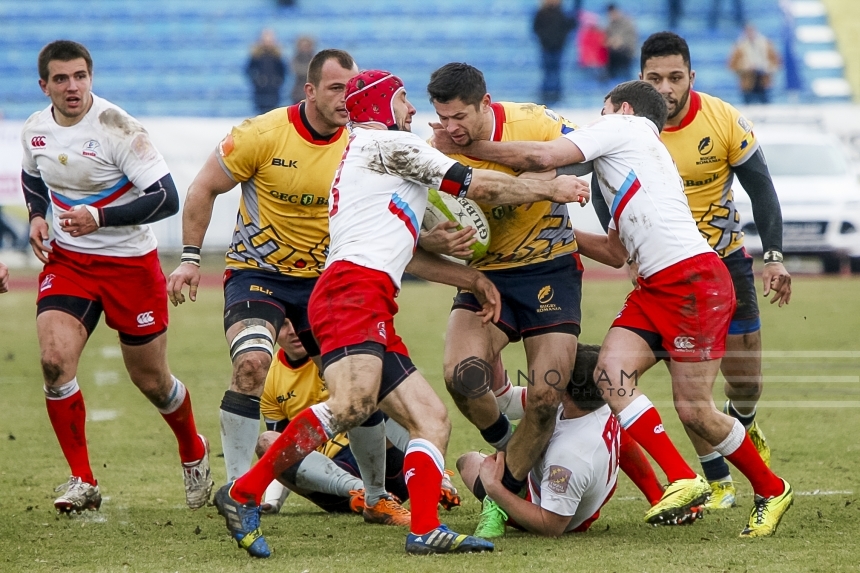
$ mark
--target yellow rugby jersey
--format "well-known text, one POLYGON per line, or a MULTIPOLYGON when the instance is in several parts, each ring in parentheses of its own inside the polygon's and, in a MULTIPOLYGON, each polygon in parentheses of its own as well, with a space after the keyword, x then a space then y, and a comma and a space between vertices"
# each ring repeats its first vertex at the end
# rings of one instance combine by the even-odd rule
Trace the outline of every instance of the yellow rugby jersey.
MULTIPOLYGON (((479 204, 488 221, 490 230, 490 243, 486 255, 471 262, 472 266, 485 270, 495 270, 517 267, 551 259, 557 256, 575 252, 577 248, 566 205, 543 201, 527 205, 513 206, 496 206, 479 204)), ((494 127, 491 137, 491 141, 552 141, 577 127, 545 107, 530 103, 495 102, 490 105, 494 119, 494 127)), ((462 155, 450 155, 454 159, 473 168, 489 169, 516 176, 520 172, 507 166, 462 155)))
MULTIPOLYGON (((291 420, 303 410, 313 405, 327 400, 329 396, 327 386, 314 362, 309 359, 302 365, 294 369, 289 365, 284 350, 280 348, 267 374, 263 393, 261 397, 260 409, 263 416, 267 421, 291 420)), ((349 443, 345 433, 340 433, 317 450, 331 458, 349 443)))
POLYGON ((690 91, 690 108, 679 126, 663 128, 661 139, 670 152, 684 181, 685 190, 692 213, 702 234, 721 258, 743 247, 742 223, 735 207, 732 186, 734 178, 732 168, 742 164, 759 148, 750 123, 731 105, 715 97, 702 93, 690 91))
POLYGON ((341 128, 329 141, 315 140, 301 120, 299 104, 279 109, 248 120, 232 129, 231 133, 219 144, 219 162, 230 177, 241 184, 242 193, 236 227, 231 245, 226 255, 227 267, 235 269, 260 269, 300 277, 317 277, 322 271, 329 244, 328 217, 328 198, 332 182, 348 139, 345 128, 341 128))

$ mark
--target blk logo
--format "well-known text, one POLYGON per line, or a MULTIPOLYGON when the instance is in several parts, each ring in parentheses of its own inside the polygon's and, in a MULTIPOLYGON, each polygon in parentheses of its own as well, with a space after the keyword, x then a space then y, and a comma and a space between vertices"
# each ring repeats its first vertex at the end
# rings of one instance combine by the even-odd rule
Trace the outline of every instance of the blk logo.
POLYGON ((297 160, 287 160, 279 158, 273 158, 272 163, 273 166, 279 166, 291 168, 298 168, 297 160))
POLYGON ((46 147, 45 136, 34 136, 31 140, 31 147, 38 148, 42 148, 46 147))

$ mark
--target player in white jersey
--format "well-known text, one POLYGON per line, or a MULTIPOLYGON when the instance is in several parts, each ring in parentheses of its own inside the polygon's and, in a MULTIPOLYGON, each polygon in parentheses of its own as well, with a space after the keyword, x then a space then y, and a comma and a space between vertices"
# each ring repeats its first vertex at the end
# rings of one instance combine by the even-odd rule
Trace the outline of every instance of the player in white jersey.
POLYGON ((22 184, 30 215, 30 244, 43 264, 37 303, 37 326, 48 415, 72 472, 65 493, 53 503, 61 513, 99 508, 102 499, 90 465, 85 434, 86 410, 75 372, 84 346, 104 311, 107 325, 118 331, 124 362, 131 380, 157 408, 176 436, 184 474, 187 505, 195 509, 206 505, 213 483, 210 477, 207 440, 196 431, 189 392, 169 371, 166 352, 167 307, 166 286, 157 255, 155 237, 147 224, 177 213, 178 195, 166 164, 141 125, 117 106, 92 94, 92 60, 86 47, 72 41, 54 41, 43 48, 38 57, 40 85, 52 104, 29 118, 22 131, 23 159, 22 184), (50 205, 53 213, 51 234, 46 221, 50 205))
MULTIPOLYGON (((501 478, 504 471, 504 451, 489 458, 477 452, 468 452, 458 459, 457 465, 464 482, 479 499, 489 495, 511 525, 542 535, 555 537, 567 532, 584 532, 598 518, 600 509, 610 498, 616 487, 620 455, 620 426, 601 396, 593 378, 599 347, 579 344, 573 373, 565 389, 548 446, 528 475, 528 487, 523 498, 507 490, 502 484, 501 478)), ((498 536, 505 531, 502 524, 498 536)))
POLYGON ((321 348, 323 371, 331 392, 329 400, 300 412, 250 472, 216 492, 215 501, 236 541, 254 556, 266 557, 271 553, 259 529, 259 507, 264 491, 273 478, 337 434, 360 423, 378 407, 411 433, 404 461, 404 476, 410 495, 412 522, 405 549, 410 553, 438 553, 491 551, 492 543, 453 532, 439 522, 437 510, 450 424, 443 403, 412 364, 404 344, 394 330, 395 299, 405 269, 424 278, 468 289, 482 302, 485 320, 499 320, 499 292, 476 270, 431 256, 417 247, 419 228, 426 207, 428 187, 494 204, 513 204, 544 200, 571 202, 587 197, 587 185, 573 177, 560 178, 550 182, 520 180, 501 173, 472 169, 446 157, 410 132, 415 109, 408 103, 402 81, 388 72, 373 70, 360 73, 348 82, 346 103, 353 131, 332 185, 329 206, 331 246, 325 269, 308 303, 310 323, 321 348))
MULTIPOLYGON (((755 506, 742 537, 771 536, 794 499, 790 485, 768 469, 740 422, 716 410, 711 391, 725 350, 725 339, 736 302, 730 274, 698 232, 683 193, 683 184, 667 149, 658 138, 667 116, 666 106, 659 93, 645 81, 622 83, 611 91, 604 102, 604 119, 549 143, 480 143, 498 162, 544 169, 593 160, 594 172, 612 216, 608 235, 581 234, 580 253, 619 268, 627 259, 639 263, 638 287, 630 293, 604 341, 596 373, 599 386, 608 392, 607 401, 624 428, 666 472, 670 484, 662 498, 644 517, 650 523, 664 523, 707 499, 711 486, 688 466, 667 436, 658 413, 636 385, 640 375, 662 358, 668 359, 676 410, 687 429, 707 441, 749 479, 756 494, 755 506)), ((469 149, 470 154, 487 155, 480 149, 469 149)))

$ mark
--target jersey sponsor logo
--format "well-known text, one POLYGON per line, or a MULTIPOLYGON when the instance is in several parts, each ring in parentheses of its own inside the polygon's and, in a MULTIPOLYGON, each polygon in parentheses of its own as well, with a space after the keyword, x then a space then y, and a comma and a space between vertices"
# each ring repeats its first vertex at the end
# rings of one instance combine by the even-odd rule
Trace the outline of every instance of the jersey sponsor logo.
POLYGON ((749 133, 752 129, 752 126, 743 116, 739 116, 737 120, 738 125, 743 129, 745 133, 749 133))
POLYGON ((234 148, 234 141, 232 135, 233 134, 229 134, 220 142, 218 147, 220 156, 225 157, 229 156, 232 152, 234 148))
POLYGON ((95 140, 90 140, 85 143, 82 151, 82 155, 89 157, 98 157, 98 150, 100 147, 100 143, 95 140))
POLYGON ((287 160, 279 158, 273 158, 272 163, 273 166, 280 166, 290 168, 294 168, 298 169, 297 160, 287 160))
POLYGON ((654 434, 658 434, 666 432, 662 423, 654 427, 654 431, 653 429, 654 434))
MULTIPOLYGON (((715 181, 719 178, 719 173, 714 173, 702 180, 697 180, 685 179, 684 182, 685 187, 693 187, 705 185, 715 181)), ((718 157, 713 159, 719 161, 718 157)), ((710 161, 706 161, 705 163, 710 163, 710 161)))
POLYGON ((154 311, 147 311, 137 315, 136 320, 139 327, 145 327, 153 325, 155 322, 153 315, 154 311))
POLYGON ((256 285, 251 285, 249 289, 249 291, 254 292, 259 292, 268 296, 272 296, 273 292, 272 291, 260 286, 256 285))
POLYGON ((33 136, 30 143, 32 148, 42 148, 46 147, 46 136, 33 136))
POLYGON ((681 350, 693 350, 695 347, 695 338, 691 336, 679 336, 674 339, 674 345, 676 349, 681 350))
POLYGON ((697 148, 700 155, 708 155, 713 149, 713 142, 711 136, 706 136, 700 140, 697 148))
POLYGON ((282 193, 275 190, 272 190, 268 193, 273 197, 281 201, 293 204, 300 204, 304 206, 317 205, 328 205, 328 197, 316 196, 312 194, 294 194, 282 193))
POLYGON ((539 290, 537 297, 539 304, 537 311, 538 313, 556 311, 561 311, 562 307, 550 302, 554 296, 554 292, 551 285, 546 285, 539 290))
POLYGON ((43 280, 40 286, 40 292, 42 292, 51 288, 52 288, 53 284, 52 284, 55 277, 55 274, 47 274, 43 280))
POLYGON ((296 397, 296 396, 295 392, 291 390, 292 391, 288 391, 286 395, 278 395, 276 399, 279 404, 280 404, 289 400, 296 397))
POLYGON ((549 469, 548 480, 548 488, 552 491, 558 494, 562 494, 567 491, 572 473, 572 471, 562 466, 556 465, 551 465, 549 469))

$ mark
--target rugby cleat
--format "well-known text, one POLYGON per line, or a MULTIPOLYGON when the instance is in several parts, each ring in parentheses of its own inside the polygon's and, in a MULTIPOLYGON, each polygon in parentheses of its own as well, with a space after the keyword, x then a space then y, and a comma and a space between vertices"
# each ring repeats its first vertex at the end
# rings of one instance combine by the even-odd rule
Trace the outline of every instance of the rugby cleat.
POLYGON ((239 547, 246 550, 252 557, 267 558, 272 554, 260 529, 260 523, 261 507, 249 502, 242 504, 231 498, 230 491, 234 482, 229 482, 218 490, 214 497, 214 502, 219 514, 225 517, 227 527, 231 535, 237 542, 239 547))
POLYGON ((350 497, 349 504, 351 511, 360 515, 363 513, 365 504, 365 489, 359 490, 351 490, 349 493, 350 497))
POLYGON ((664 521, 661 525, 673 526, 686 525, 691 525, 696 521, 704 518, 705 510, 705 505, 698 505, 690 508, 678 517, 668 521, 664 521))
POLYGON ((740 537, 749 538, 769 536, 775 534, 783 516, 794 503, 794 495, 791 487, 783 478, 784 489, 783 493, 777 496, 765 498, 756 494, 753 508, 746 528, 741 532, 740 537))
POLYGON ((59 497, 54 502, 54 506, 59 513, 63 513, 70 514, 74 512, 80 513, 85 510, 98 510, 102 502, 102 498, 98 486, 83 482, 81 478, 74 476, 70 476, 68 482, 60 485, 53 491, 58 492, 65 489, 65 493, 59 497))
POLYGON ((711 492, 710 498, 704 507, 709 510, 716 510, 729 509, 736 506, 736 490, 732 480, 725 481, 716 481, 710 482, 711 492))
POLYGON ((400 504, 392 495, 386 494, 372 507, 365 504, 363 510, 364 522, 371 523, 408 527, 411 525, 411 513, 400 504))
POLYGON ((474 533, 474 536, 485 539, 491 539, 503 536, 505 532, 505 526, 508 516, 502 508, 487 495, 482 502, 482 509, 479 521, 474 533))
MULTIPOLYGON (((747 433, 760 455, 766 466, 770 467, 771 453, 767 440, 757 421, 753 421, 752 425, 747 429, 747 433)), ((723 409, 723 413, 730 416, 730 400, 727 400, 724 404, 723 409)))
POLYGON ((446 511, 450 511, 454 507, 459 507, 461 503, 461 499, 457 490, 450 478, 454 475, 454 471, 446 469, 443 474, 441 485, 440 501, 439 503, 446 511))
POLYGON ((423 535, 417 535, 413 533, 408 534, 406 542, 406 552, 410 554, 424 555, 431 554, 493 552, 494 546, 491 542, 472 536, 455 533, 443 524, 423 535))
POLYGON ((647 523, 654 525, 668 524, 681 518, 686 514, 690 512, 691 508, 705 504, 710 496, 711 488, 707 481, 702 477, 698 475, 694 478, 677 480, 668 485, 659 502, 650 508, 643 517, 647 523))
POLYGON ((198 434, 204 446, 205 451, 204 457, 197 461, 188 464, 182 463, 186 502, 189 508, 193 509, 197 509, 207 504, 214 484, 211 476, 209 460, 209 452, 210 450, 208 440, 202 435, 198 434))

